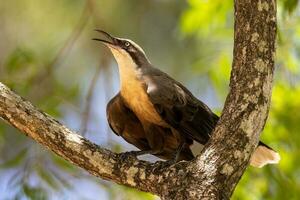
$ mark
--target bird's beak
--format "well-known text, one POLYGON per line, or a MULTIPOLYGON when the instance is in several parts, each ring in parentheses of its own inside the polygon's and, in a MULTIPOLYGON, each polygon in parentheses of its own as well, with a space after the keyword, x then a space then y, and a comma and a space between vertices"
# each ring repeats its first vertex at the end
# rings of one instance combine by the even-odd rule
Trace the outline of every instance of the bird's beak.
POLYGON ((93 38, 93 40, 99 41, 104 43, 105 44, 109 46, 117 46, 118 40, 114 37, 112 36, 108 33, 102 30, 95 29, 97 30, 94 30, 98 32, 102 34, 101 35, 105 37, 104 39, 98 38, 93 38))

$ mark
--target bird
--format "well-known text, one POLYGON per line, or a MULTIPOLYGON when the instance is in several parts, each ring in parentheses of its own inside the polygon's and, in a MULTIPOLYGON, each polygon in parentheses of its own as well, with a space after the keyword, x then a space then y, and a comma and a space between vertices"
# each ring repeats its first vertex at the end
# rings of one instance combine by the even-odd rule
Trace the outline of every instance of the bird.
MULTIPOLYGON (((129 143, 137 147, 139 151, 126 152, 135 156, 147 154, 151 154, 167 161, 172 164, 182 160, 191 161, 195 156, 190 148, 194 143, 199 143, 203 145, 207 143, 219 119, 219 118, 207 105, 198 99, 182 84, 174 79, 166 73, 153 66, 140 46, 131 40, 112 36, 112 35, 102 30, 97 29, 96 31, 101 34, 101 38, 93 38, 93 40, 99 41, 106 45, 113 55, 118 65, 120 80, 120 91, 111 99, 107 105, 106 111, 108 123, 113 132, 129 143)), ((260 141, 250 159, 250 165, 257 167, 261 167, 267 164, 279 163, 280 158, 279 154, 267 145, 260 141)))

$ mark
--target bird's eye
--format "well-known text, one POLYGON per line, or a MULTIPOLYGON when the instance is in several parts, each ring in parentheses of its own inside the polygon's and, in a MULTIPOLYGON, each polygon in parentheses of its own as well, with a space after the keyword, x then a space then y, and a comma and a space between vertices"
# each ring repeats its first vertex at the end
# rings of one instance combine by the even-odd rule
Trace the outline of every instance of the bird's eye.
POLYGON ((125 46, 128 47, 130 46, 130 43, 129 42, 125 42, 125 46))

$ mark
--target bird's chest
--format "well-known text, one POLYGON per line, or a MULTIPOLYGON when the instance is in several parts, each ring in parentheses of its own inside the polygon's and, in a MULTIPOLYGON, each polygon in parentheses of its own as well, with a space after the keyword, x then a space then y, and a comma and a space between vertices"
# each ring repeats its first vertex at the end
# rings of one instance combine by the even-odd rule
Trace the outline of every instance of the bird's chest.
POLYGON ((125 85, 122 85, 121 90, 121 94, 124 99, 130 108, 137 116, 142 123, 144 122, 148 122, 163 126, 165 125, 165 123, 161 118, 155 109, 149 98, 147 94, 144 86, 143 83, 135 79, 131 79, 131 81, 127 81, 125 85))

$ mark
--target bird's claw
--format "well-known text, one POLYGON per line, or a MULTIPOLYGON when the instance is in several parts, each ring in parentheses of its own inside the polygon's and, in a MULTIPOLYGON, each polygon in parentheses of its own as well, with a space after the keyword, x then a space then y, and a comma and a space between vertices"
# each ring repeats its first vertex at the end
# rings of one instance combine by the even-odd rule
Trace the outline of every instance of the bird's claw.
POLYGON ((129 158, 127 157, 132 157, 137 158, 138 154, 138 151, 128 151, 126 152, 120 153, 119 155, 121 160, 125 160, 129 158))
POLYGON ((169 167, 174 164, 176 163, 175 159, 170 159, 172 160, 160 161, 156 161, 155 165, 156 164, 157 164, 161 167, 159 168, 164 168, 169 167))

